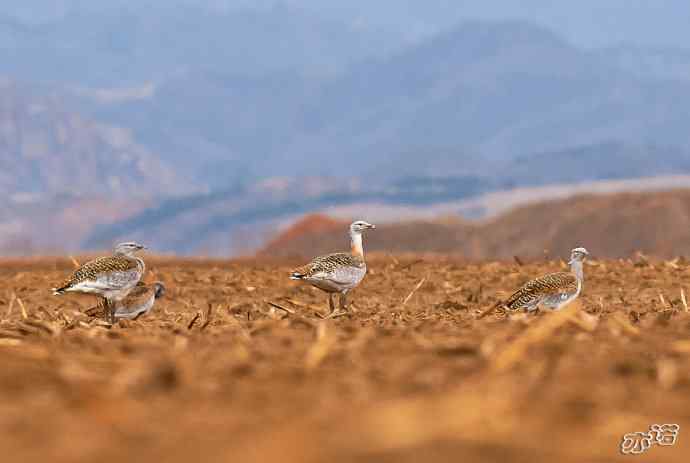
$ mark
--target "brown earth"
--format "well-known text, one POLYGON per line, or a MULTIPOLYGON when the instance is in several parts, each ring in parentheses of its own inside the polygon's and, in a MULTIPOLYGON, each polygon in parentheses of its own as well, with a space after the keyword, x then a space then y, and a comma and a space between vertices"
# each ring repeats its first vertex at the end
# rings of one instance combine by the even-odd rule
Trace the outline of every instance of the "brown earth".
MULTIPOLYGON (((518 208, 485 222, 478 223, 439 221, 420 221, 385 224, 367 235, 365 241, 365 249, 386 253, 417 252, 456 254, 472 260, 488 259, 509 259, 515 256, 530 258, 548 256, 567 257, 571 248, 584 245, 597 256, 611 258, 627 257, 637 251, 661 257, 690 254, 690 190, 674 190, 665 192, 625 193, 606 195, 583 195, 565 200, 541 203, 518 208)), ((294 228, 305 231, 300 235, 293 232, 288 236, 279 236, 259 254, 273 256, 313 256, 339 249, 347 249, 347 231, 344 225, 339 233, 332 230, 312 230, 298 223, 294 228)), ((374 216, 363 218, 376 223, 374 216)))
POLYGON ((314 313, 325 310, 325 294, 286 278, 293 261, 253 261, 149 260, 148 281, 161 279, 169 289, 149 317, 108 328, 79 314, 94 302, 89 296, 52 297, 48 289, 72 270, 70 261, 43 259, 4 261, 0 267, 0 443, 4 461, 18 461, 305 462, 438 462, 453 461, 560 462, 629 461, 618 452, 622 436, 657 423, 680 423, 680 436, 675 447, 650 447, 644 461, 687 462, 690 440, 690 315, 679 294, 690 279, 690 266, 684 261, 599 261, 586 266, 587 279, 582 302, 560 312, 531 315, 480 314, 503 294, 535 275, 562 268, 560 263, 466 263, 457 260, 378 256, 369 260, 370 273, 353 295, 352 315, 323 322, 314 313), (271 308, 269 301, 288 309, 271 308))

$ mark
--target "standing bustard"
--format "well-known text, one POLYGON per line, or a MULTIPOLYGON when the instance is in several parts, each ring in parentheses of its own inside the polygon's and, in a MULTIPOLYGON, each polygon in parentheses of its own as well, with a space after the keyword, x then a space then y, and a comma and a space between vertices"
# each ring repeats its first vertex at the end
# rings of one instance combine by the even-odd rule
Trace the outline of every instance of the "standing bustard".
MULTIPOLYGON (((149 313, 153 307, 156 299, 158 299, 165 294, 165 287, 162 283, 158 282, 151 284, 146 284, 140 281, 129 293, 123 300, 109 302, 113 309, 115 319, 121 319, 136 320, 141 316, 149 313)), ((88 315, 95 317, 107 315, 108 301, 103 299, 94 307, 84 312, 88 315)))
POLYGON ((581 292, 584 280, 583 263, 589 253, 584 247, 572 249, 569 264, 571 268, 571 272, 561 272, 549 274, 530 281, 515 292, 504 302, 499 305, 509 310, 525 309, 529 312, 541 307, 553 310, 559 310, 577 298, 581 292))
POLYGON ((375 229, 375 225, 360 220, 354 222, 350 225, 349 232, 351 240, 351 253, 335 253, 317 257, 307 264, 294 270, 291 275, 291 279, 304 281, 330 294, 329 301, 330 313, 322 318, 333 318, 347 313, 347 293, 358 285, 364 277, 367 271, 362 242, 362 235, 366 229, 375 229), (340 312, 336 312, 334 297, 336 293, 340 294, 339 302, 340 312))
POLYGON ((101 295, 107 308, 106 312, 111 323, 115 321, 113 302, 123 300, 140 280, 145 270, 145 262, 134 254, 146 247, 134 242, 127 242, 116 245, 112 256, 102 257, 92 260, 81 266, 59 287, 53 289, 55 295, 61 295, 68 292, 77 292, 101 295))

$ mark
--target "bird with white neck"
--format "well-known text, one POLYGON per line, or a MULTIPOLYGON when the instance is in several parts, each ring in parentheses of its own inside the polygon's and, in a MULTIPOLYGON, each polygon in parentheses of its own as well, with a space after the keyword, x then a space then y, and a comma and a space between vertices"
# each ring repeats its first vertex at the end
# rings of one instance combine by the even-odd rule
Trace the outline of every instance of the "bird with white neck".
POLYGON ((52 290, 56 296, 71 292, 75 292, 100 295, 107 302, 106 306, 108 318, 111 323, 115 323, 115 317, 113 301, 119 301, 125 298, 141 279, 145 270, 144 260, 134 254, 146 248, 142 245, 134 242, 127 242, 116 245, 112 255, 98 258, 88 262, 76 269, 73 274, 60 285, 52 290))
POLYGON ((372 224, 359 220, 352 223, 349 228, 351 253, 335 253, 317 257, 307 264, 294 270, 291 274, 290 279, 304 281, 328 293, 330 313, 323 318, 332 318, 347 314, 347 293, 360 284, 366 273, 367 269, 364 257, 363 240, 363 235, 366 230, 377 228, 372 224), (334 298, 336 294, 340 294, 339 303, 340 311, 336 310, 334 298))

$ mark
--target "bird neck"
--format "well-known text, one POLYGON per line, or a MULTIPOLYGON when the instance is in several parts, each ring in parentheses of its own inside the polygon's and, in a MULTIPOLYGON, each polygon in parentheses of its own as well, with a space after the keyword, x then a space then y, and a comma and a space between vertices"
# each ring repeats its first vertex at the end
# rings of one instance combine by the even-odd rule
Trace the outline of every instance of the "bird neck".
POLYGON ((571 264, 571 271, 576 277, 579 282, 581 282, 584 280, 583 263, 582 261, 573 261, 571 264))
POLYGON ((364 253, 362 241, 362 233, 350 233, 351 243, 351 249, 352 255, 357 256, 364 259, 364 253))
POLYGON ((138 268, 139 268, 142 276, 145 270, 145 264, 142 258, 135 256, 129 256, 132 258, 136 260, 138 268))
POLYGON ((135 251, 130 249, 124 249, 126 250, 120 249, 116 249, 113 251, 113 255, 118 256, 122 256, 131 258, 135 258, 135 251))

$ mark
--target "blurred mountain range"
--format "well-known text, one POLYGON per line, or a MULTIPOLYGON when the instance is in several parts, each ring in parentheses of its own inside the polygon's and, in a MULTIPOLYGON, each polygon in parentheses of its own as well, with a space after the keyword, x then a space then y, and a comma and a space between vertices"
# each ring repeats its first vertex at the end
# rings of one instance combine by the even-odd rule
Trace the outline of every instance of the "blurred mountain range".
POLYGON ((5 198, 21 201, 62 196, 86 196, 135 197, 146 195, 169 196, 181 195, 195 191, 180 182, 175 170, 134 140, 129 129, 109 125, 91 119, 71 110, 58 99, 7 81, 0 81, 0 190, 5 198))
MULTIPOLYGON (((638 252, 665 258, 687 256, 690 245, 690 189, 676 191, 621 193, 602 195, 583 194, 564 199, 523 206, 479 223, 460 220, 404 220, 394 223, 384 224, 366 236, 366 251, 383 254, 418 253, 434 253, 459 256, 471 260, 511 260, 515 257, 531 259, 564 259, 573 247, 584 244, 598 258, 634 258, 638 252)), ((257 254, 270 257, 292 257, 305 259, 346 248, 348 239, 346 232, 350 222, 316 214, 304 217, 276 236, 257 254)), ((644 257, 638 257, 639 263, 644 265, 644 257)))
MULTIPOLYGON (((362 1, 330 10, 310 1, 248 3, 239 1, 114 2, 108 5, 75 0, 25 3, 11 0, 0 19, 0 164, 0 192, 9 198, 30 198, 39 208, 22 208, 13 203, 0 212, 0 225, 29 211, 45 212, 56 199, 96 197, 100 200, 132 198, 128 216, 113 214, 78 234, 79 246, 98 247, 124 236, 154 233, 162 250, 190 252, 218 247, 230 229, 240 234, 236 244, 220 246, 228 253, 257 245, 263 238, 251 224, 270 227, 286 217, 318 209, 356 204, 433 204, 516 187, 688 173, 690 169, 690 51, 676 47, 622 44, 588 49, 546 27, 523 20, 464 21, 450 26, 454 14, 435 14, 440 4, 419 13, 419 28, 407 31, 382 12, 401 18, 411 12, 386 1, 366 9, 362 1)), ((477 17, 495 18, 471 1, 477 17)), ((565 29, 568 38, 582 36, 565 29)))
POLYGON ((355 25, 359 28, 380 28, 402 40, 414 40, 431 35, 468 19, 479 19, 489 21, 512 19, 524 20, 556 30, 574 44, 590 48, 615 45, 622 43, 690 47, 690 38, 686 19, 690 14, 690 4, 683 2, 664 2, 662 6, 656 2, 633 0, 580 0, 577 4, 547 0, 464 0, 460 1, 438 0, 378 0, 374 2, 364 0, 108 0, 3 0, 2 10, 6 15, 33 24, 51 22, 76 12, 95 11, 107 14, 125 9, 142 14, 157 14, 156 10, 177 9, 188 6, 216 13, 245 9, 264 10, 283 6, 302 10, 323 19, 355 25))
POLYGON ((165 8, 155 1, 151 8, 90 8, 75 10, 47 23, 29 24, 10 18, 0 21, 0 72, 20 81, 40 83, 69 98, 87 117, 131 130, 136 140, 168 162, 184 169, 198 185, 212 189, 227 188, 240 179, 254 180, 270 176, 326 175, 344 177, 381 174, 393 164, 419 174, 415 157, 421 157, 428 174, 449 173, 448 168, 465 171, 458 159, 470 158, 474 170, 514 157, 610 142, 686 147, 690 140, 685 129, 686 108, 690 102, 690 51, 626 46, 591 51, 574 47, 550 30, 520 21, 466 22, 410 45, 376 27, 359 27, 285 4, 269 8, 212 10, 183 2, 165 8))

